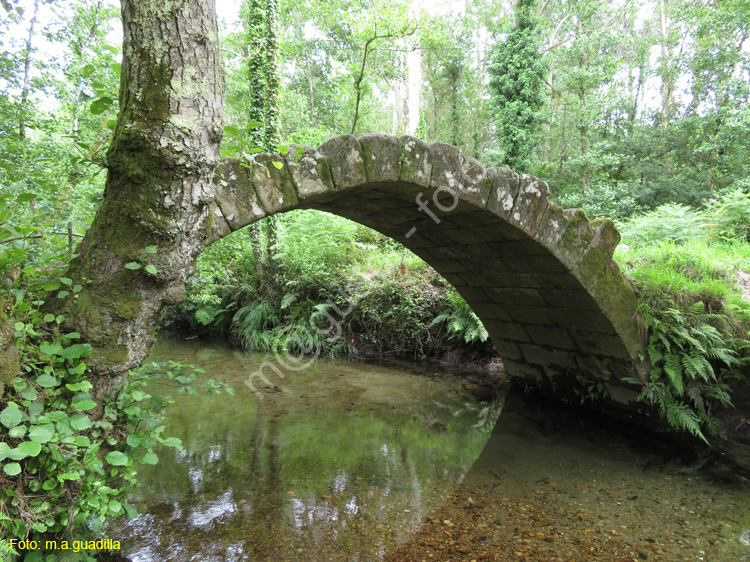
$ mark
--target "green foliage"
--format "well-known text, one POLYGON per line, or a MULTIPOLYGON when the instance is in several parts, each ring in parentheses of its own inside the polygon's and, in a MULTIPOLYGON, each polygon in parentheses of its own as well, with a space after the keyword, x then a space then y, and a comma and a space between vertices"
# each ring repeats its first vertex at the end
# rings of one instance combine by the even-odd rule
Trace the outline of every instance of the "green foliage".
POLYGON ((491 64, 488 69, 491 89, 496 131, 502 154, 502 162, 520 173, 528 170, 530 163, 529 157, 537 142, 537 130, 541 120, 540 109, 544 103, 543 76, 547 66, 541 54, 541 37, 537 29, 535 16, 536 2, 532 0, 521 0, 516 6, 516 25, 512 28, 504 42, 498 42, 494 47, 491 64))
POLYGON ((706 225, 710 232, 710 237, 715 239, 726 240, 743 239, 750 242, 750 194, 747 190, 737 189, 732 191, 727 191, 711 202, 705 214, 706 225))
MULTIPOLYGON (((13 320, 14 337, 20 354, 22 371, 5 389, 0 402, 0 513, 10 514, 10 518, 0 518, 0 527, 5 535, 16 538, 37 537, 87 536, 89 527, 96 533, 107 518, 135 514, 127 499, 137 480, 135 468, 139 463, 156 464, 158 447, 180 447, 179 441, 164 435, 164 411, 170 400, 169 396, 149 392, 153 384, 168 384, 180 392, 194 393, 200 387, 210 394, 233 391, 221 382, 198 380, 201 371, 176 363, 146 366, 130 373, 121 386, 99 398, 86 360, 93 350, 79 335, 64 328, 65 317, 44 311, 45 299, 78 298, 86 289, 86 282, 63 277, 56 278, 54 266, 60 256, 49 257, 22 247, 8 257, 0 252, 7 265, 26 263, 17 280, 6 279, 0 291, 0 302, 13 320)), ((145 254, 153 253, 156 248, 146 248, 145 254)))
POLYGON ((702 212, 683 205, 670 203, 661 206, 654 210, 639 216, 633 217, 620 225, 619 229, 624 239, 633 244, 643 244, 661 241, 684 242, 691 239, 700 238, 706 236, 702 231, 705 227, 702 212))
POLYGON ((670 424, 678 430, 686 431, 706 441, 706 437, 722 437, 721 424, 714 414, 717 404, 732 405, 726 380, 739 376, 738 367, 749 362, 747 358, 741 359, 736 348, 750 344, 747 340, 727 339, 726 330, 719 330, 726 321, 724 315, 706 312, 704 303, 700 301, 684 309, 668 308, 659 310, 642 306, 640 312, 648 338, 648 358, 652 365, 649 381, 639 397, 655 405, 670 424))
POLYGON ((718 407, 731 404, 730 382, 741 375, 750 360, 750 303, 735 283, 734 271, 745 270, 750 262, 750 243, 737 239, 723 243, 709 242, 705 237, 714 230, 707 228, 702 214, 668 214, 676 226, 665 225, 665 236, 657 233, 651 243, 638 232, 630 249, 615 255, 624 272, 631 277, 641 298, 638 317, 648 341, 647 356, 653 368, 639 398, 656 406, 667 422, 680 431, 686 431, 702 439, 722 436, 722 429, 715 414, 718 407))
POLYGON ((473 312, 464 299, 454 289, 449 289, 446 293, 447 299, 451 306, 446 310, 440 314, 432 321, 431 325, 435 325, 443 323, 446 329, 448 340, 457 340, 462 341, 467 344, 477 344, 487 342, 489 335, 478 316, 473 312))

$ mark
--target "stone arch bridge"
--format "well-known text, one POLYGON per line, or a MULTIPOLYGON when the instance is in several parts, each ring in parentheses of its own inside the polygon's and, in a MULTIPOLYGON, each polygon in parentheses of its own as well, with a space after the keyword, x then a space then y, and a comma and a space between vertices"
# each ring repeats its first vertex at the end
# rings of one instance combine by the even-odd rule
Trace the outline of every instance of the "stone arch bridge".
MULTIPOLYGON (((357 138, 349 135, 333 138, 317 149, 292 145, 288 156, 257 154, 252 165, 237 159, 226 159, 217 173, 217 195, 212 207, 210 243, 261 218, 294 209, 317 209, 351 219, 398 241, 426 261, 456 288, 483 322, 509 374, 555 385, 569 379, 604 382, 616 400, 621 377, 644 378, 647 368, 639 359, 643 344, 632 321, 638 299, 611 257, 620 237, 611 219, 589 220, 580 209, 565 210, 548 200, 548 186, 540 179, 503 168, 484 168, 477 160, 464 156, 458 148, 442 143, 427 144, 415 138, 371 134, 357 138)), ((633 391, 621 393, 620 401, 634 397, 633 391)))

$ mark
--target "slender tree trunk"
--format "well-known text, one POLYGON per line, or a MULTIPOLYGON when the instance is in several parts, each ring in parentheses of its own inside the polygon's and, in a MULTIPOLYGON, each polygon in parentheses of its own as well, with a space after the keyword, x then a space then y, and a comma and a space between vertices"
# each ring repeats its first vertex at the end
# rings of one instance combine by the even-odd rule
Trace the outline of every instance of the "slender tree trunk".
POLYGON ((28 103, 30 84, 30 73, 32 49, 32 44, 35 32, 35 28, 37 21, 39 1, 35 0, 33 7, 32 17, 30 21, 26 43, 24 57, 24 76, 22 85, 21 100, 21 106, 19 120, 19 136, 22 141, 26 138, 26 115, 28 103))
POLYGON ((102 204, 66 275, 85 287, 79 295, 65 297, 52 306, 66 315, 68 327, 75 328, 93 346, 92 365, 99 377, 95 383, 95 394, 101 396, 117 385, 127 369, 134 367, 144 359, 153 341, 153 332, 165 304, 180 302, 184 294, 184 284, 209 227, 209 205, 214 199, 213 177, 223 130, 223 105, 224 83, 213 0, 122 0, 124 38, 118 122, 108 156, 108 172, 102 204), (155 253, 146 253, 146 248, 155 248, 155 253))

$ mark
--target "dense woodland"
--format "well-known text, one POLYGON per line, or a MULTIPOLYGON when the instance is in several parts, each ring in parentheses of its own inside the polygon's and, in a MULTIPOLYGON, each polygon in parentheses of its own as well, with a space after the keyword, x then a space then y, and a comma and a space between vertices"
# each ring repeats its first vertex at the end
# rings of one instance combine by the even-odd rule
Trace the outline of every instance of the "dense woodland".
MULTIPOLYGON (((637 318, 649 340, 648 353, 654 368, 640 398, 660 410, 672 425, 703 439, 725 435, 716 408, 731 401, 731 385, 747 374, 750 252, 750 3, 746 0, 499 1, 471 0, 434 5, 398 0, 340 2, 245 0, 239 5, 217 2, 227 86, 222 156, 281 151, 293 143, 317 146, 334 135, 383 132, 454 144, 486 165, 505 166, 546 179, 558 203, 617 221, 627 245, 616 257, 642 299, 637 318)), ((27 376, 0 382, 0 488, 0 527, 10 536, 68 532, 94 516, 105 518, 133 510, 125 501, 135 473, 112 471, 106 485, 95 483, 100 444, 111 468, 156 462, 155 445, 179 446, 158 430, 165 401, 152 401, 150 414, 135 408, 153 376, 200 384, 179 365, 162 372, 138 371, 112 409, 122 416, 107 428, 87 416, 86 344, 63 330, 63 319, 40 309, 42 300, 85 294, 86 286, 61 274, 101 202, 117 115, 122 61, 119 5, 105 0, 0 0, 0 303, 11 322, 27 376), (51 368, 73 372, 78 409, 37 422, 42 411, 15 415, 41 397, 53 404, 61 395, 51 368), (52 447, 63 416, 73 456, 52 447), (139 424, 143 415, 153 421, 137 435, 124 428, 139 424), (25 501, 15 496, 9 484, 32 491, 25 501), (63 478, 43 479, 44 469, 63 478)), ((456 292, 426 264, 391 240, 352 222, 311 210, 270 218, 221 240, 202 253, 184 301, 167 311, 164 327, 188 335, 219 336, 250 350, 271 351, 283 326, 341 300, 341 290, 359 303, 337 341, 320 340, 326 354, 388 354, 453 363, 492 360, 494 350, 480 321, 456 292)), ((603 398, 604 388, 582 380, 581 401, 603 398)), ((150 245, 132 267, 149 267, 150 245)))

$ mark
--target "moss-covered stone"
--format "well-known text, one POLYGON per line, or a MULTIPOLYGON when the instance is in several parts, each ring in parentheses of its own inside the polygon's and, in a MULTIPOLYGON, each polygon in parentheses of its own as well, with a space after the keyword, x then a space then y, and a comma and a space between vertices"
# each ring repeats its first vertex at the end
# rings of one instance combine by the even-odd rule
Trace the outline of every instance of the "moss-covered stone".
POLYGON ((343 135, 329 140, 317 150, 328 160, 335 190, 339 191, 368 183, 362 148, 357 138, 352 135, 343 135))
POLYGON ((433 159, 429 146, 423 141, 414 137, 406 135, 398 137, 403 146, 401 157, 400 181, 411 183, 423 187, 429 187, 432 173, 433 159))
POLYGON ((296 187, 297 195, 300 202, 325 193, 334 189, 330 166, 326 158, 315 149, 301 145, 291 145, 285 160, 292 177, 293 182, 296 187))
POLYGON ((298 200, 290 172, 285 160, 277 155, 259 154, 254 157, 255 162, 248 170, 249 178, 255 188, 255 192, 263 208, 267 214, 271 214, 291 209, 297 205, 298 200))
POLYGON ((220 209, 224 218, 232 231, 237 230, 265 216, 265 212, 261 205, 250 176, 250 167, 240 159, 223 159, 216 173, 215 179, 216 189, 216 203, 220 209))
POLYGON ((506 221, 508 220, 513 209, 520 185, 520 178, 515 172, 507 168, 494 167, 487 170, 488 174, 492 179, 492 184, 487 205, 488 210, 506 221))
POLYGON ((464 176, 464 182, 460 189, 461 199, 469 202, 482 209, 486 207, 492 186, 493 182, 493 178, 481 164, 476 160, 472 158, 465 158, 463 174, 464 176))
POLYGON ((401 168, 401 158, 403 147, 401 140, 394 136, 378 134, 369 134, 362 136, 358 139, 363 151, 367 179, 369 183, 394 182, 399 180, 401 168))
POLYGON ((432 176, 430 182, 430 187, 436 190, 446 191, 454 194, 459 197, 466 178, 464 169, 465 163, 465 158, 460 150, 454 146, 438 142, 429 144, 430 152, 432 156, 432 176))
POLYGON ((549 196, 549 188, 545 182, 533 176, 525 174, 520 177, 520 183, 518 193, 515 198, 514 205, 508 220, 515 225, 528 234, 533 235, 537 228, 549 196))

